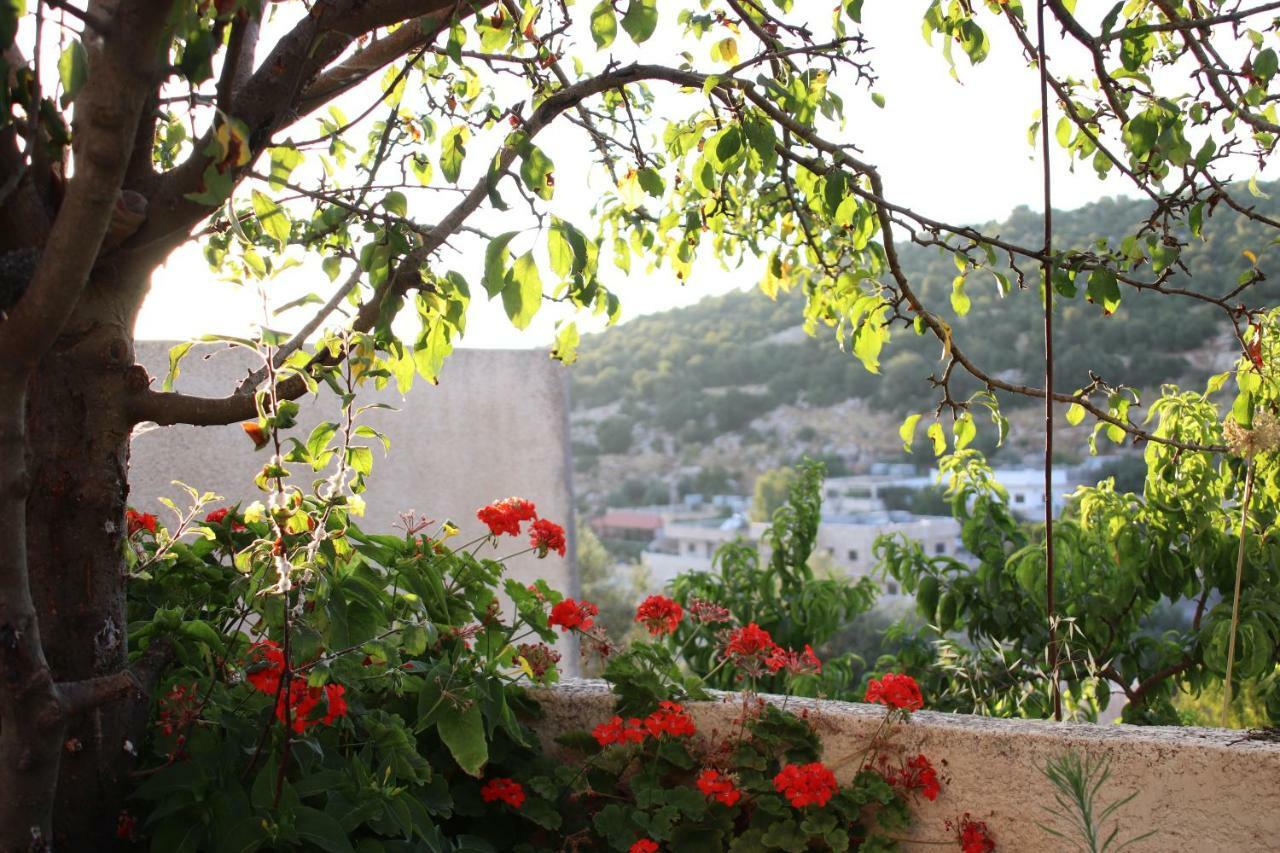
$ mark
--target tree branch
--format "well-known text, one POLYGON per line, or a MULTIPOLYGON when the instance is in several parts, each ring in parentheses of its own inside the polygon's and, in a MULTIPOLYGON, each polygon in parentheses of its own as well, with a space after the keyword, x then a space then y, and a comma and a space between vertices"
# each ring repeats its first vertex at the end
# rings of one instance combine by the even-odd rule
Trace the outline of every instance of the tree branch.
MULTIPOLYGON (((438 224, 420 232, 424 243, 404 257, 370 299, 362 304, 352 324, 354 331, 366 331, 374 327, 387 300, 397 298, 412 288, 421 286, 420 267, 454 234, 463 227, 465 221, 483 202, 521 153, 524 142, 536 136, 562 114, 589 98, 607 91, 646 80, 662 80, 682 86, 700 87, 705 78, 701 75, 661 66, 634 64, 607 71, 554 93, 542 101, 519 130, 508 136, 487 173, 438 224)), ((129 409, 134 422, 152 421, 162 426, 180 423, 199 426, 225 425, 257 416, 256 395, 249 393, 233 394, 220 398, 208 398, 144 389, 130 401, 129 409)), ((306 384, 301 376, 293 375, 281 381, 274 390, 278 399, 295 399, 306 393, 306 384)), ((345 357, 345 353, 334 356, 328 350, 313 357, 306 370, 331 366, 345 357)))
MULTIPOLYGON (((448 27, 459 7, 457 0, 329 0, 318 4, 281 39, 259 67, 236 91, 226 112, 250 129, 250 165, 270 143, 273 135, 358 84, 385 65, 417 47, 430 43, 448 27), (404 23, 396 32, 331 67, 361 35, 398 23, 404 23)), ((126 246, 145 255, 150 263, 158 264, 211 209, 185 197, 200 188, 209 159, 205 153, 213 130, 193 143, 193 153, 179 166, 162 176, 151 200, 152 215, 147 224, 126 246)), ((462 10, 473 13, 470 4, 462 10)))
POLYGON ((1104 44, 1123 39, 1140 37, 1150 33, 1179 31, 1203 28, 1225 23, 1238 23, 1252 16, 1272 11, 1280 10, 1280 2, 1269 2, 1247 9, 1205 17, 1184 19, 1160 24, 1145 25, 1121 30, 1098 36, 1097 41, 1104 44))
POLYGON ((73 137, 74 172, 29 287, 0 329, 0 389, 16 392, 55 340, 84 288, 107 230, 129 160, 129 154, 145 100, 158 71, 154 50, 165 21, 165 3, 152 1, 117 7, 108 37, 90 46, 87 81, 77 100, 73 137))

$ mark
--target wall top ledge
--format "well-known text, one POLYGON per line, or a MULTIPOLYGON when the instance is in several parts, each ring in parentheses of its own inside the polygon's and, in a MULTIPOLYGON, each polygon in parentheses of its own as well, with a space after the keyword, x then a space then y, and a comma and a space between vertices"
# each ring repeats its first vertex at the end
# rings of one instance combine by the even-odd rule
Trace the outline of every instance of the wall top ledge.
MULTIPOLYGON (((1253 753, 1280 761, 1280 731, 1267 734, 1240 730, 1198 727, 1146 726, 999 718, 922 710, 912 714, 910 725, 984 736, 1046 738, 1083 746, 1088 744, 1149 743, 1169 747, 1216 749, 1253 753)), ((608 683, 600 679, 566 679, 555 686, 533 689, 532 694, 541 701, 552 704, 570 700, 570 710, 591 718, 613 706, 608 683)), ((762 699, 794 710, 803 709, 829 719, 841 718, 852 724, 878 722, 885 712, 882 706, 862 703, 763 694, 762 699)), ((738 694, 710 690, 716 702, 728 702, 738 694)))

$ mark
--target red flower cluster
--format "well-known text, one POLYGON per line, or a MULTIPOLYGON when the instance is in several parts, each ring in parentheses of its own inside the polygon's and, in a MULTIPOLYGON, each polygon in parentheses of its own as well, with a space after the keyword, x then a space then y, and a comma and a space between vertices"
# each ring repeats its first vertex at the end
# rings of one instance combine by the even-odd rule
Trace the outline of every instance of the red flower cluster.
POLYGON ((803 765, 787 764, 774 778, 774 788, 787 799, 793 807, 800 808, 810 805, 825 806, 839 788, 832 771, 820 762, 803 765))
POLYGON ((250 660, 245 679, 261 693, 272 695, 277 694, 284 667, 284 657, 280 646, 271 640, 263 640, 253 644, 250 649, 250 660))
POLYGON ((485 783, 480 792, 484 802, 489 803, 497 801, 505 802, 513 808, 519 809, 527 797, 521 784, 509 778, 494 778, 485 783))
POLYGON ((516 536, 520 535, 520 523, 536 518, 536 506, 531 502, 515 496, 493 503, 478 510, 476 514, 478 520, 487 525, 492 536, 507 535, 516 536))
POLYGON ((594 625, 594 618, 599 612, 598 606, 585 600, 580 603, 570 597, 553 606, 548 619, 548 625, 560 627, 563 632, 567 632, 576 628, 583 631, 589 630, 594 625))
POLYGON ((881 771, 887 782, 908 792, 917 791, 927 800, 935 801, 940 791, 940 783, 935 769, 922 753, 907 761, 899 770, 886 767, 881 771))
MULTIPOLYGON (((230 513, 230 508, 223 507, 212 511, 205 518, 206 524, 222 524, 230 513)), ((246 527, 232 515, 231 530, 234 532, 244 532, 246 527)))
POLYGON ((686 737, 696 734, 696 726, 680 704, 669 701, 662 701, 658 710, 650 714, 644 721, 645 727, 651 736, 655 738, 665 735, 676 737, 686 737))
POLYGON ((645 838, 637 841, 630 847, 628 853, 658 853, 659 849, 659 845, 651 839, 645 838))
POLYGON ((778 647, 768 632, 753 622, 744 627, 736 629, 729 634, 725 646, 724 653, 726 657, 735 658, 739 660, 747 658, 767 659, 778 647))
POLYGON ((714 769, 704 769, 697 779, 696 784, 701 793, 727 806, 732 807, 740 801, 742 794, 731 777, 726 776, 714 769))
POLYGON ((539 558, 545 558, 549 551, 554 551, 563 557, 566 552, 566 541, 564 529, 559 525, 546 519, 537 519, 532 525, 530 531, 530 545, 538 551, 539 558))
POLYGON ((996 848, 995 842, 991 835, 985 822, 972 820, 969 813, 965 813, 961 819, 955 823, 950 820, 945 821, 947 830, 954 832, 961 847, 962 853, 992 853, 996 848))
POLYGON ((286 662, 280 646, 269 639, 254 643, 250 650, 251 659, 245 679, 259 692, 277 697, 275 712, 276 718, 283 723, 288 719, 293 732, 300 733, 321 722, 330 726, 340 717, 346 716, 349 709, 344 697, 345 689, 342 685, 328 684, 321 687, 309 687, 305 679, 292 679, 287 697, 280 688, 286 662), (326 712, 318 718, 314 713, 323 700, 326 712))
POLYGON ((145 529, 152 534, 155 535, 157 531, 157 518, 154 514, 146 513, 140 513, 130 508, 125 513, 128 536, 132 536, 145 529))
POLYGON ((186 685, 175 684, 160 700, 157 722, 162 733, 168 737, 184 729, 198 717, 198 701, 196 685, 194 683, 186 685))
POLYGON ((121 840, 132 841, 136 839, 137 825, 137 818, 129 813, 126 809, 119 813, 116 830, 116 837, 121 840))
POLYGON ((674 633, 677 629, 683 617, 683 609, 679 603, 669 598, 659 595, 651 595, 642 602, 637 609, 635 621, 645 625, 651 636, 674 633))
POLYGON ((619 716, 614 716, 608 722, 597 725, 593 730, 592 735, 602 747, 620 743, 642 743, 646 736, 646 729, 643 721, 633 717, 626 720, 619 716))
POLYGON ((776 673, 784 669, 793 675, 820 673, 822 668, 821 662, 813 651, 810 645, 806 644, 802 654, 776 645, 764 663, 771 672, 776 673))
POLYGON ((602 747, 620 743, 642 743, 648 735, 657 738, 664 736, 687 737, 696 734, 696 726, 680 704, 664 700, 658 709, 643 719, 632 717, 624 720, 621 716, 614 716, 607 722, 597 725, 592 732, 593 736, 602 747))
POLYGON ((296 733, 302 733, 308 728, 318 724, 331 725, 340 717, 346 716, 349 709, 344 697, 345 689, 341 684, 327 684, 322 687, 308 687, 304 679, 291 680, 288 705, 290 709, 287 715, 285 697, 281 695, 276 704, 276 718, 282 723, 289 719, 292 730, 296 733), (323 717, 316 717, 315 711, 322 700, 327 704, 323 717))
POLYGON ((865 697, 865 701, 885 705, 890 708, 908 711, 915 711, 923 707, 923 701, 920 689, 914 678, 906 674, 887 673, 881 680, 871 679, 865 697))

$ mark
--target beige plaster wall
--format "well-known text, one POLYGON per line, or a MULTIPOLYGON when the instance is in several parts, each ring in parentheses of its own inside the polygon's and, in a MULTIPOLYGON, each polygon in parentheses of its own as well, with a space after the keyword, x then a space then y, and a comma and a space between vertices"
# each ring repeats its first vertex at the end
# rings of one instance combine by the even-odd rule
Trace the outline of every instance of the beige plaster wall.
MULTIPOLYGON (((485 529, 475 518, 475 509, 497 498, 516 495, 535 501, 540 514, 565 526, 569 541, 568 557, 525 555, 509 563, 513 575, 526 583, 540 577, 570 594, 576 589, 568 420, 568 370, 541 350, 459 350, 447 360, 437 386, 419 380, 403 398, 394 387, 365 393, 361 403, 385 402, 400 411, 372 410, 360 418, 392 439, 388 456, 375 440, 374 466, 365 495, 368 511, 360 526, 386 532, 401 512, 412 509, 438 520, 452 519, 461 529, 460 543, 479 536, 485 529)), ((266 451, 255 452, 249 439, 235 425, 228 427, 170 427, 136 434, 131 447, 130 504, 142 510, 171 515, 155 498, 166 495, 183 507, 186 497, 171 481, 177 480, 246 504, 264 497, 253 484, 253 476, 268 459, 266 451)), ((252 354, 240 349, 197 347, 185 358, 175 390, 193 394, 224 397, 254 364, 252 354)), ((318 399, 303 399, 298 427, 290 433, 303 440, 320 420, 338 420, 338 405, 333 393, 323 388, 318 399)), ((137 358, 159 385, 167 371, 170 342, 146 341, 137 344, 137 358)), ((504 556, 523 549, 528 541, 505 538, 493 556, 504 556)), ((298 472, 301 485, 310 485, 310 470, 298 472)))
MULTIPOLYGON (((909 836, 921 842, 945 841, 944 821, 967 812, 988 825, 1002 853, 1064 852, 1075 848, 1038 828, 1037 821, 1068 831, 1063 822, 1044 812, 1041 805, 1052 802, 1051 787, 1038 770, 1046 760, 1072 748, 1110 757, 1112 774, 1100 797, 1105 804, 1136 791, 1136 797, 1118 812, 1123 825, 1120 839, 1155 829, 1155 834, 1125 849, 1131 853, 1248 853, 1280 850, 1280 742, 1246 739, 1245 732, 1211 729, 1097 725, 996 719, 926 712, 914 713, 909 724, 897 728, 890 747, 910 757, 923 752, 940 769, 945 787, 935 802, 920 801, 916 809, 918 819, 909 836)), ((843 783, 853 775, 883 714, 881 707, 862 704, 790 699, 788 708, 807 711, 824 740, 825 758, 843 783)), ((603 682, 580 680, 536 692, 546 714, 538 732, 546 741, 567 730, 589 728, 609 717, 614 703, 603 682)), ((729 731, 739 705, 732 696, 690 707, 700 732, 729 731)), ((904 843, 907 853, 957 849, 932 843, 904 843)))

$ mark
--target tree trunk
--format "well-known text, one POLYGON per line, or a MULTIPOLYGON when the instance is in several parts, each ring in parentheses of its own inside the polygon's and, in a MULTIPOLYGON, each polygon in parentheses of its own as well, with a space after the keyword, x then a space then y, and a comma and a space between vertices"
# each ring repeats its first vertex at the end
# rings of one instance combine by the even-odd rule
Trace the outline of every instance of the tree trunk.
MULTIPOLYGON (((31 488, 27 504, 27 544, 31 590, 38 615, 45 655, 57 683, 90 680, 121 671, 126 663, 125 577, 122 550, 126 545, 125 512, 130 422, 125 402, 134 348, 125 317, 101 295, 116 289, 92 281, 66 331, 44 357, 28 388, 27 459, 31 488)), ((69 720, 63 738, 53 821, 56 849, 97 850, 110 847, 132 759, 127 726, 135 696, 106 703, 69 720)))

